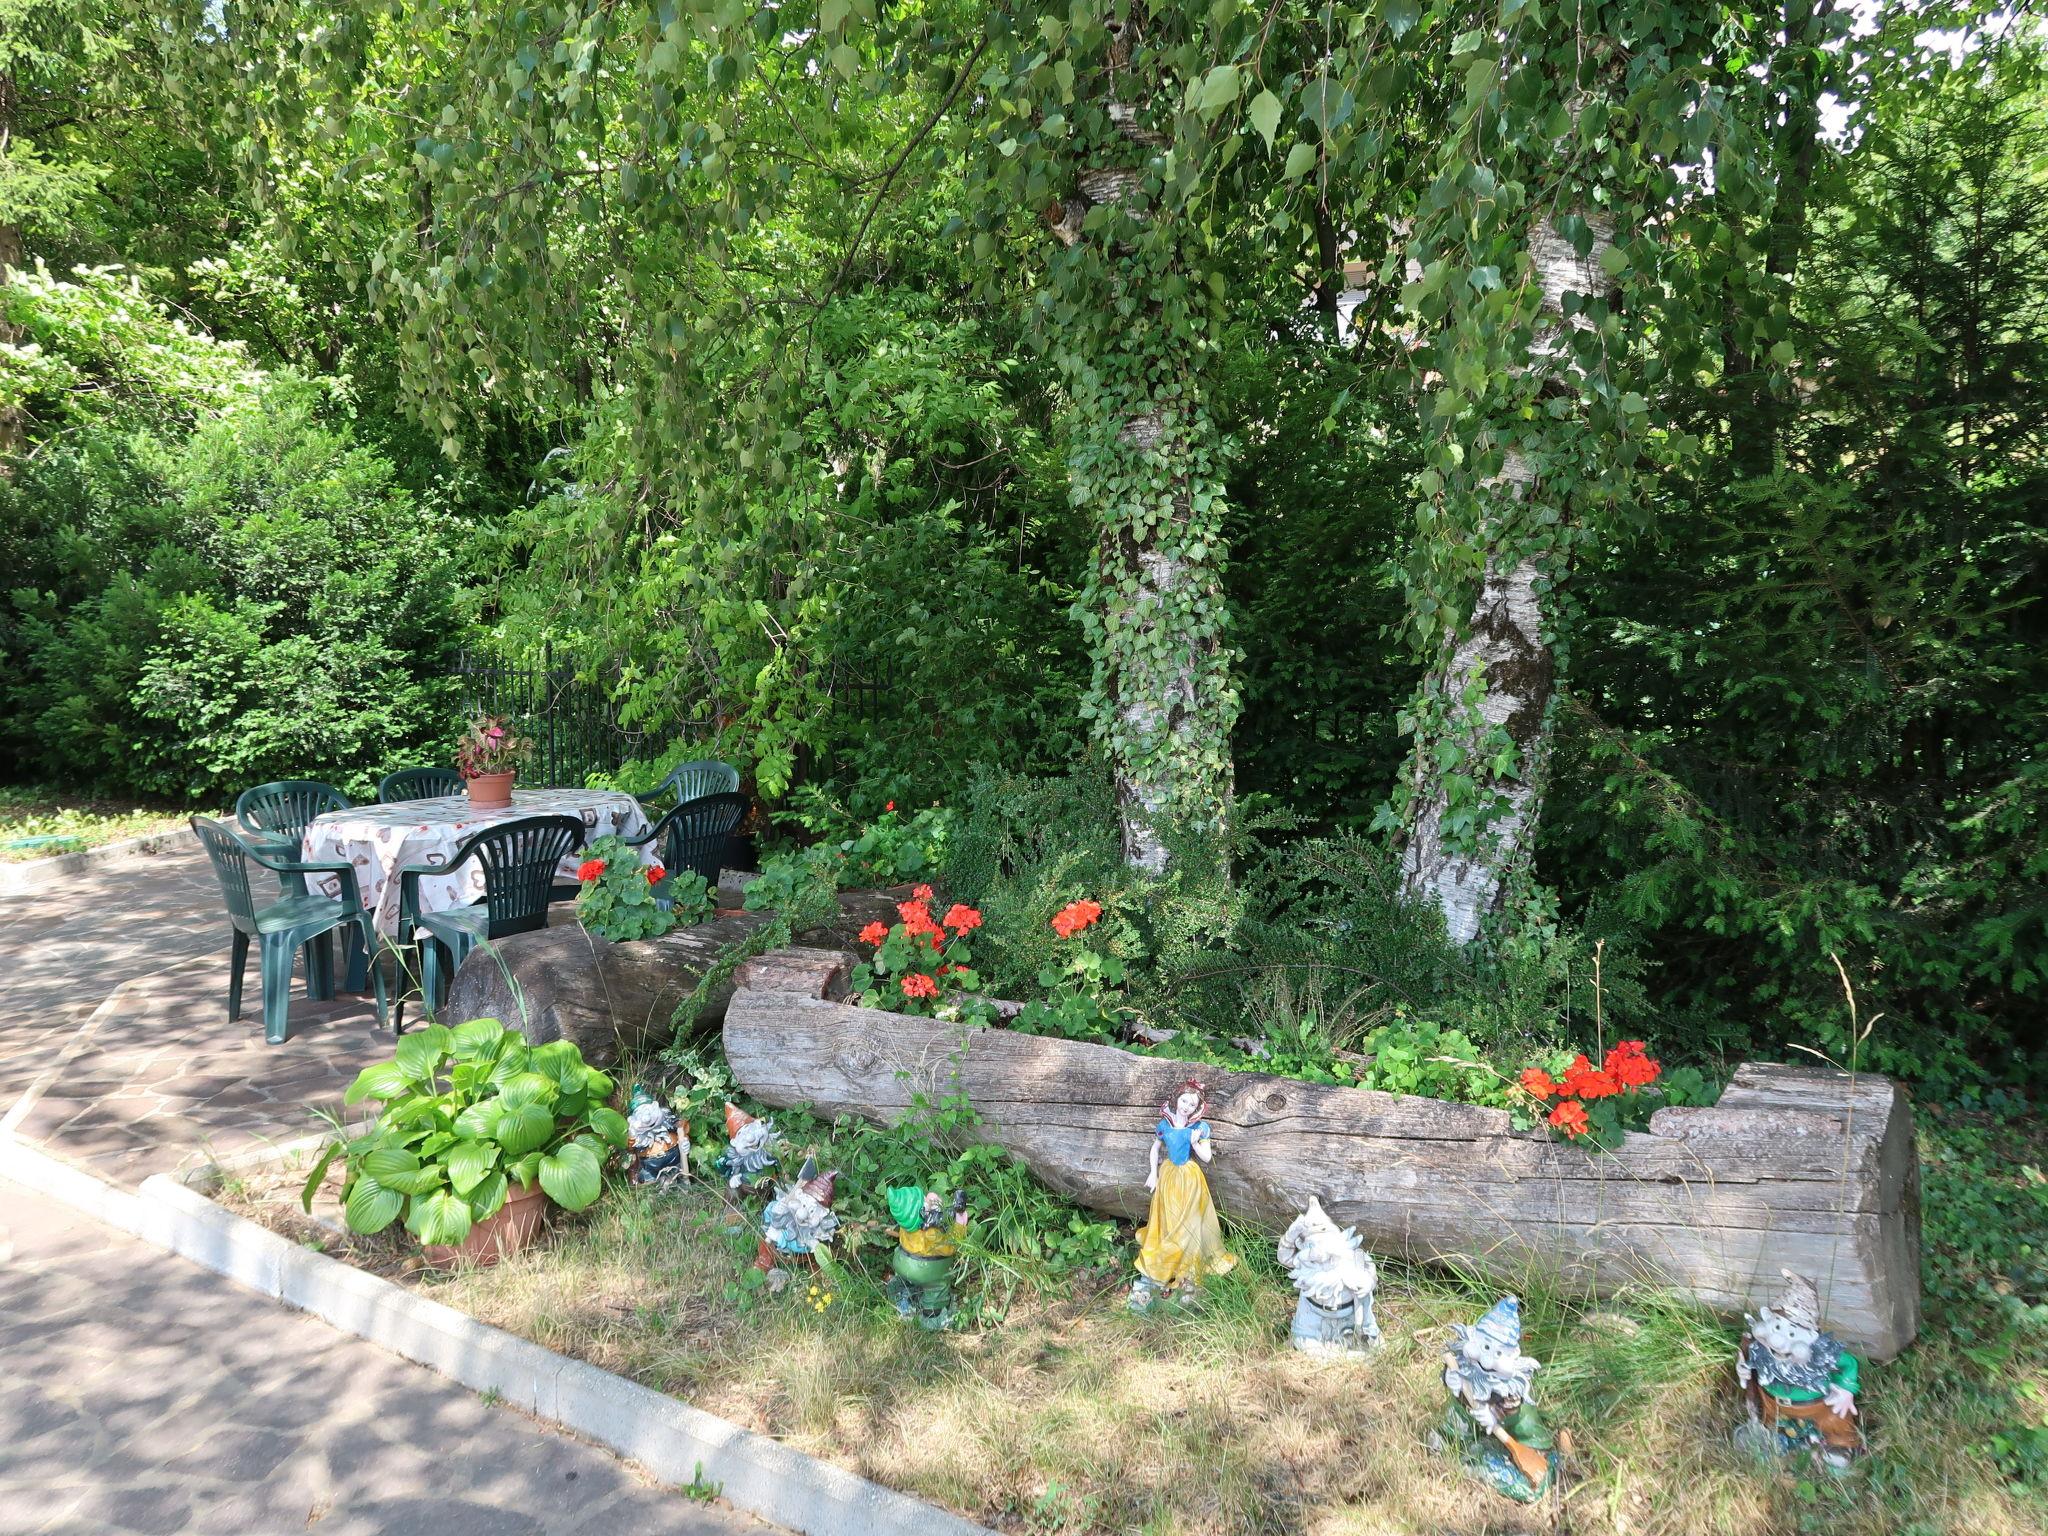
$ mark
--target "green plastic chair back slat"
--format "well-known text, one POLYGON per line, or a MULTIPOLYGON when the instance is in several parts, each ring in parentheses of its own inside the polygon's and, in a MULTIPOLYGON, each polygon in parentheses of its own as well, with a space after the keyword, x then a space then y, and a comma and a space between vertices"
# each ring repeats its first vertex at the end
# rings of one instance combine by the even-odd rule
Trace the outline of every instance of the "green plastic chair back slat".
POLYGON ((352 802, 336 788, 316 780, 270 782, 244 791, 235 802, 235 818, 246 832, 263 838, 275 846, 289 846, 294 855, 308 823, 320 814, 350 808, 352 802))
POLYGON ((378 802, 384 804, 457 795, 463 792, 463 781, 460 774, 452 768, 414 767, 398 770, 384 776, 378 787, 378 802))
POLYGON ((696 760, 680 764, 671 770, 651 792, 639 798, 645 803, 659 801, 673 794, 678 804, 710 796, 735 792, 739 789, 740 773, 735 767, 718 760, 696 760))
POLYGON ((693 870, 715 885, 729 841, 750 807, 747 797, 738 793, 718 793, 687 800, 665 813, 640 843, 653 842, 659 850, 660 861, 670 873, 693 870))
MULTIPOLYGON (((483 828, 463 841, 443 865, 413 866, 401 871, 400 942, 418 942, 421 994, 428 1017, 433 1019, 441 1003, 445 976, 451 978, 477 943, 546 927, 557 867, 587 841, 587 828, 579 816, 559 815, 524 818, 483 828), (473 858, 480 864, 485 883, 485 900, 460 910, 427 914, 420 909, 417 884, 421 877, 444 875, 473 858)), ((402 1030, 403 999, 395 1016, 402 1030)))

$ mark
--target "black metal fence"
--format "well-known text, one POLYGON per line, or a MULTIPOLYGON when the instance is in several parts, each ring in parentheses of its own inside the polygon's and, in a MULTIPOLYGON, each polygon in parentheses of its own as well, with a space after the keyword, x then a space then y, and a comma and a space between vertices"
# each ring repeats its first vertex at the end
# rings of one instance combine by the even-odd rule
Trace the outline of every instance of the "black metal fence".
MULTIPOLYGON (((536 743, 534 759, 520 771, 522 783, 555 787, 581 787, 592 773, 614 773, 629 758, 659 756, 674 733, 658 738, 620 725, 616 700, 619 672, 615 665, 597 679, 579 676, 576 667, 555 661, 550 647, 544 647, 537 660, 514 661, 466 650, 458 652, 455 668, 464 720, 482 712, 514 718, 536 743)), ((872 726, 889 712, 896 684, 893 667, 886 664, 862 676, 835 667, 828 686, 827 714, 839 725, 872 726)), ((798 778, 829 775, 833 761, 808 747, 799 752, 798 778)), ((673 728, 687 736, 709 736, 712 724, 707 719, 673 728)))
POLYGON ((582 786, 591 774, 615 772, 628 758, 644 754, 644 736, 620 725, 611 690, 601 682, 580 677, 572 666, 555 663, 550 648, 544 648, 537 662, 515 662, 464 650, 458 656, 455 668, 465 719, 481 712, 514 718, 535 740, 535 755, 520 772, 524 783, 554 787, 582 786))

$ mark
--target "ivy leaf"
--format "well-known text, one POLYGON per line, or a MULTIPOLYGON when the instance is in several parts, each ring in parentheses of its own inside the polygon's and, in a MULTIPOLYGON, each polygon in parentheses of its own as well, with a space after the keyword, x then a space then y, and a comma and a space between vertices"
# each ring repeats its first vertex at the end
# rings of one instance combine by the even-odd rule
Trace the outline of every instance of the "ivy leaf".
POLYGON ((1273 145, 1282 110, 1279 98, 1269 89, 1264 89, 1252 102, 1248 110, 1248 117, 1253 127, 1261 136, 1270 150, 1273 145))

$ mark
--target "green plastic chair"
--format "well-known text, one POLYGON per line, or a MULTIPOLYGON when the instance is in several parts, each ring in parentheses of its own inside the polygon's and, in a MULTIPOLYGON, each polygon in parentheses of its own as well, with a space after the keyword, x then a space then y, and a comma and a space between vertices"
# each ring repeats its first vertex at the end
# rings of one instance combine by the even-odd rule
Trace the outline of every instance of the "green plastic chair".
MULTIPOLYGON (((228 1007, 231 1021, 240 1019, 245 968, 252 938, 258 944, 265 1038, 272 1045, 288 1040, 288 996, 294 953, 303 950, 308 998, 326 1001, 334 996, 333 956, 327 937, 337 928, 357 931, 367 953, 375 954, 376 940, 371 918, 361 903, 355 868, 345 863, 323 864, 281 859, 265 852, 231 825, 196 815, 190 823, 208 854, 220 884, 233 931, 228 1007), (300 890, 259 907, 250 884, 250 862, 299 881, 300 890), (308 873, 339 876, 343 895, 337 898, 306 894, 302 882, 308 873)), ((380 1025, 387 1019, 388 1003, 381 971, 370 965, 380 1025)))
POLYGON ((383 777, 378 788, 378 803, 384 804, 457 795, 463 792, 462 776, 454 768, 416 767, 398 770, 383 777))
POLYGON ((749 804, 747 797, 738 793, 717 793, 685 801, 662 815, 644 837, 626 840, 636 846, 656 845, 659 861, 669 874, 692 869, 715 886, 730 838, 746 815, 749 804))
POLYGON ((320 781, 300 780, 269 783, 246 790, 237 799, 233 813, 251 847, 278 848, 282 857, 296 858, 306 826, 313 818, 331 811, 351 808, 352 802, 337 789, 320 781))
MULTIPOLYGON (((478 943, 546 927, 555 871, 562 861, 585 844, 588 831, 580 816, 558 815, 524 818, 483 828, 462 842, 445 864, 405 866, 397 873, 402 885, 398 944, 417 944, 422 1005, 430 1021, 443 1002, 444 976, 452 977, 478 943), (422 911, 419 899, 419 880, 447 874, 474 857, 483 866, 485 901, 445 911, 422 911)), ((393 1029, 402 1033, 404 997, 399 997, 393 1029)))
POLYGON ((677 805, 708 796, 738 791, 741 776, 735 767, 718 760, 697 760, 683 763, 672 769, 652 791, 639 798, 644 806, 650 806, 674 794, 677 805))

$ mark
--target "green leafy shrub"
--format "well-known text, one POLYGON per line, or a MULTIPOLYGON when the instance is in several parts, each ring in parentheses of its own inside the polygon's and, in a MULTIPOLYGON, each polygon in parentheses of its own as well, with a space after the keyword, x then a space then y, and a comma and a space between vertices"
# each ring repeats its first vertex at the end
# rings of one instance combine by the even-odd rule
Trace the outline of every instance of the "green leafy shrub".
POLYGON ((344 1161, 343 1210, 349 1229, 369 1235, 399 1222, 424 1244, 455 1245, 503 1206, 513 1180, 529 1191, 536 1183, 563 1208, 580 1212, 600 1198, 607 1152, 626 1145, 626 1119, 608 1105, 614 1081, 585 1063, 573 1041, 530 1046, 494 1019, 477 1019, 454 1028, 433 1023, 400 1038, 393 1060, 365 1066, 346 1092, 345 1103, 375 1102, 380 1110, 366 1129, 337 1135, 313 1167, 301 1195, 306 1210, 335 1159, 344 1161))

